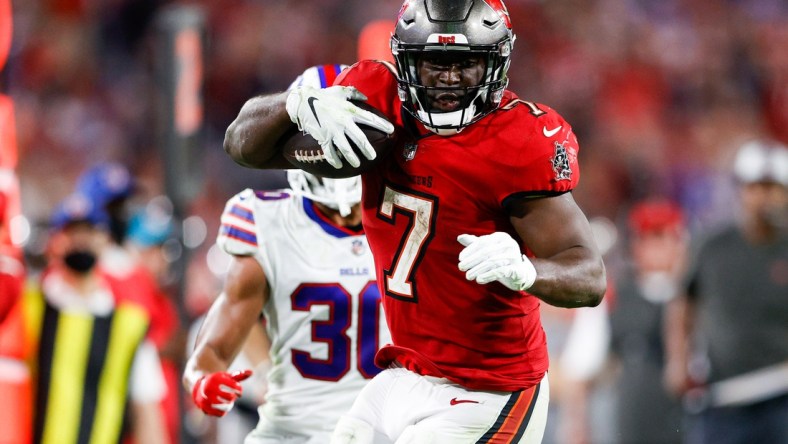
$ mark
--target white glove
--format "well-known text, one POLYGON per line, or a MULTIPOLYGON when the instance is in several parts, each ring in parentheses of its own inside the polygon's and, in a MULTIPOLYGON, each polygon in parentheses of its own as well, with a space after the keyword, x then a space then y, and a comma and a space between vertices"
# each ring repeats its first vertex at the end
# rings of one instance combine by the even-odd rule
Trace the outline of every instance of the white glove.
POLYGON ((394 130, 393 125, 386 120, 354 105, 348 100, 368 100, 365 96, 356 89, 348 86, 334 86, 323 89, 319 89, 308 86, 300 86, 291 90, 286 100, 286 109, 292 121, 298 125, 299 130, 306 132, 318 141, 329 164, 338 169, 342 167, 342 161, 336 150, 354 167, 358 167, 360 163, 358 156, 352 149, 348 139, 352 140, 366 158, 372 161, 377 153, 357 124, 361 123, 391 134, 394 130))
POLYGON ((528 258, 522 254, 519 245, 509 234, 502 232, 495 232, 489 235, 479 236, 464 234, 458 236, 457 241, 466 247, 459 253, 459 270, 466 273, 466 279, 475 281, 480 284, 485 284, 496 281, 515 291, 524 291, 532 286, 536 278, 536 270, 528 258))

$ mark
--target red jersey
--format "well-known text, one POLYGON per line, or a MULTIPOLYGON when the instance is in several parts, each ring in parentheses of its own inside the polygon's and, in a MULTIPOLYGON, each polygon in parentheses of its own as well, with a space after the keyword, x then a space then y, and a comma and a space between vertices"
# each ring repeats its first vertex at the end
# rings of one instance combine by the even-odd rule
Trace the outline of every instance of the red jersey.
POLYGON ((377 364, 386 368, 393 360, 420 374, 444 377, 471 389, 513 391, 528 388, 540 382, 548 368, 546 338, 540 322, 539 299, 525 292, 515 292, 496 282, 484 285, 467 280, 457 266, 462 245, 456 240, 459 234, 485 235, 502 230, 519 239, 509 219, 506 204, 519 197, 556 195, 572 190, 578 181, 577 142, 569 124, 549 107, 520 100, 507 90, 498 109, 454 136, 434 135, 408 117, 398 97, 396 79, 389 67, 379 62, 362 61, 345 71, 336 84, 353 85, 369 98, 368 103, 383 112, 400 132, 408 134, 377 168, 363 175, 363 224, 375 259, 378 284, 384 296, 384 308, 394 343, 378 351, 377 364))

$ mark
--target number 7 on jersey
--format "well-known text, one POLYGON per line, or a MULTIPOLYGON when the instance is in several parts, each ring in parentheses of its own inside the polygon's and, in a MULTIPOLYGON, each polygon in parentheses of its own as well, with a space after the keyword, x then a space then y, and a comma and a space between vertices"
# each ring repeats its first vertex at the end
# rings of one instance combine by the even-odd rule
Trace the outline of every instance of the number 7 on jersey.
POLYGON ((408 219, 407 227, 403 234, 391 265, 388 269, 384 270, 384 290, 386 295, 402 300, 416 302, 417 296, 414 290, 415 276, 415 270, 433 235, 438 203, 437 198, 412 191, 405 192, 396 190, 386 185, 379 214, 381 218, 394 225, 398 214, 408 219))

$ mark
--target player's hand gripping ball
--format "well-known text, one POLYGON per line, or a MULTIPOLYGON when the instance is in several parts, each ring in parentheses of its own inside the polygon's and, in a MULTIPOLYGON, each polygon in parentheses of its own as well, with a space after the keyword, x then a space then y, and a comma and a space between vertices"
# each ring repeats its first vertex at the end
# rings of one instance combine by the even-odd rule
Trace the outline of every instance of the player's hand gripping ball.
POLYGON ((388 122, 381 112, 364 102, 366 98, 354 88, 341 86, 319 89, 303 86, 292 90, 287 100, 288 113, 301 131, 295 131, 285 134, 280 142, 283 156, 295 167, 316 175, 331 178, 343 178, 355 176, 370 169, 380 161, 395 145, 394 126, 388 122))

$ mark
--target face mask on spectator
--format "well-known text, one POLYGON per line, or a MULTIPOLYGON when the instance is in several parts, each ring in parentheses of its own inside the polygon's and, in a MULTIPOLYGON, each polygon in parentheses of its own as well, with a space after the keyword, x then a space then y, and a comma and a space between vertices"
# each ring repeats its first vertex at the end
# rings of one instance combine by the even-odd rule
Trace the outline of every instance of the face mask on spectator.
POLYGON ((63 259, 65 265, 73 271, 81 274, 85 274, 92 270, 97 261, 97 257, 93 252, 84 250, 73 250, 66 254, 63 259))

